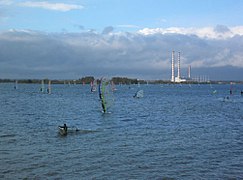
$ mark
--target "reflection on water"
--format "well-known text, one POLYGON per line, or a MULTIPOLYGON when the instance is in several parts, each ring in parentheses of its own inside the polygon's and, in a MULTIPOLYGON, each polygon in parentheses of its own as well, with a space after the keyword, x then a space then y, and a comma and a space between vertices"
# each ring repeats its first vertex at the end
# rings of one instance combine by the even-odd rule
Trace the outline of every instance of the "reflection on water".
MULTIPOLYGON (((44 179, 48 178, 67 179, 161 179, 165 178, 180 179, 243 179, 243 138, 242 134, 243 130, 243 97, 238 94, 230 96, 230 102, 222 99, 228 95, 228 85, 215 85, 213 90, 209 85, 181 85, 140 85, 144 92, 144 97, 138 99, 132 97, 137 90, 136 86, 129 88, 129 86, 118 86, 114 93, 115 101, 108 114, 101 114, 101 107, 97 93, 90 93, 89 86, 75 85, 71 86, 65 85, 52 85, 52 94, 43 94, 38 92, 40 85, 18 84, 18 89, 14 89, 14 84, 0 84, 0 122, 2 127, 0 133, 1 151, 0 162, 0 178, 7 179, 27 178, 34 179, 44 179), (65 137, 58 135, 58 126, 65 123, 69 126, 69 134, 65 137), (218 93, 212 93, 216 89, 218 93)), ((236 85, 236 89, 243 90, 242 85, 236 85)))

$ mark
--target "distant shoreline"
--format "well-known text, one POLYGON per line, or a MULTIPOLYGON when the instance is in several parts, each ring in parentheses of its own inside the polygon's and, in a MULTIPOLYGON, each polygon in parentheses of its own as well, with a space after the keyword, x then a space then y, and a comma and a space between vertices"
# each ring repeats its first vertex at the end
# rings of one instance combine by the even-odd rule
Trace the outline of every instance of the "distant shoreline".
MULTIPOLYGON (((147 80, 135 79, 120 77, 114 77, 110 79, 112 80, 114 84, 128 84, 126 85, 133 84, 178 84, 243 84, 243 81, 233 81, 235 80, 229 81, 224 80, 218 81, 209 81, 203 82, 193 81, 189 81, 178 83, 174 83, 168 80, 147 80)), ((15 82, 22 84, 39 84, 44 80, 44 83, 47 84, 50 80, 52 84, 89 84, 97 79, 91 76, 88 77, 84 77, 80 79, 72 80, 68 79, 62 80, 44 79, 0 79, 0 83, 17 83, 15 82)), ((99 84, 99 78, 97 81, 98 81, 99 84)))

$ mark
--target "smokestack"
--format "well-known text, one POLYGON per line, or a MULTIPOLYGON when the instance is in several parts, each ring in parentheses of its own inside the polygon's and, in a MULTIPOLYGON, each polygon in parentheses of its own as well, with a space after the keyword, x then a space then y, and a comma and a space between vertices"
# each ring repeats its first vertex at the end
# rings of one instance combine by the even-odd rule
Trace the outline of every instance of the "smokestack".
POLYGON ((174 71, 175 71, 174 64, 174 51, 172 51, 172 74, 171 81, 174 82, 175 82, 175 78, 174 71))
POLYGON ((188 69, 188 79, 192 78, 191 77, 191 66, 189 64, 188 69))
POLYGON ((178 80, 180 80, 180 52, 178 52, 178 80))

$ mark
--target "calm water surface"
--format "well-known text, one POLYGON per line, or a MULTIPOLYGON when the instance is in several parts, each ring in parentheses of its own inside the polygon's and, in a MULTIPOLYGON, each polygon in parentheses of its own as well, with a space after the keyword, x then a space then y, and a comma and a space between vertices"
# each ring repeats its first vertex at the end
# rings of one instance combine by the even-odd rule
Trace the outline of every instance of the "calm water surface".
POLYGON ((52 94, 43 94, 38 92, 41 85, 35 84, 19 84, 18 89, 14 89, 14 84, 0 84, 0 121, 1 125, 0 138, 0 179, 130 179, 243 179, 243 97, 239 93, 243 89, 243 85, 234 85, 234 93, 229 100, 224 100, 224 96, 229 96, 230 85, 181 85, 141 85, 140 89, 144 89, 144 97, 139 99, 132 98, 138 87, 134 86, 118 86, 114 94, 115 101, 107 114, 102 114, 97 92, 91 94, 89 85, 52 85, 52 94), (77 128, 81 131, 69 133, 65 138, 58 134, 58 126, 66 123, 71 128, 77 128), (217 94, 211 93, 217 89, 217 94))

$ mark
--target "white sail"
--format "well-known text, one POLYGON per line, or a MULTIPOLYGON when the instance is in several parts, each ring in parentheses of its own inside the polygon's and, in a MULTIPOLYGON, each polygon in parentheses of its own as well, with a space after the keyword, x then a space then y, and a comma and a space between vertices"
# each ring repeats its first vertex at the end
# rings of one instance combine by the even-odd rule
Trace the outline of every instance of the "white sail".
POLYGON ((47 91, 48 94, 51 94, 51 80, 49 80, 47 91))
POLYGON ((17 89, 18 87, 18 80, 16 80, 15 83, 14 89, 17 89))
POLYGON ((42 79, 41 84, 40 92, 44 93, 45 86, 44 85, 44 79, 43 81, 42 79))
POLYGON ((135 93, 134 97, 137 98, 141 98, 145 95, 144 94, 143 90, 139 90, 135 93))
POLYGON ((91 87, 91 92, 95 92, 97 88, 96 89, 97 85, 97 81, 93 80, 95 81, 91 81, 90 85, 91 87))

